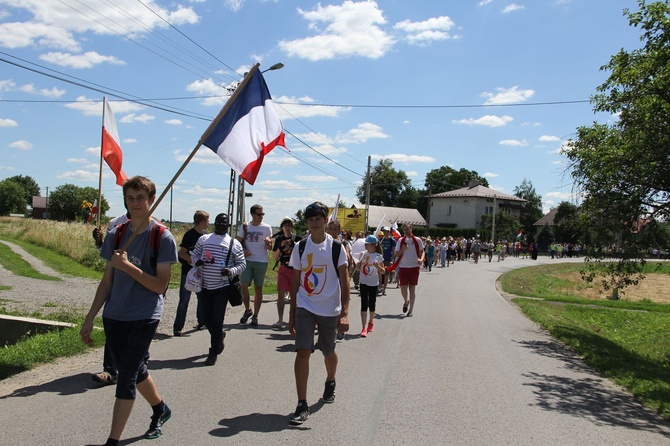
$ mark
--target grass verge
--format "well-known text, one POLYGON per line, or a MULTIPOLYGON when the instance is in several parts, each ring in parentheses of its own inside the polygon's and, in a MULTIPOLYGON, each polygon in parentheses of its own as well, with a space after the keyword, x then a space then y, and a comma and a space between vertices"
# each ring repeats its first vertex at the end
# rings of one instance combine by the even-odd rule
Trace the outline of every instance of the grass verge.
MULTIPOLYGON (((670 420, 670 305, 646 301, 639 302, 584 299, 565 289, 574 289, 584 285, 577 282, 566 283, 565 279, 555 277, 567 268, 577 268, 581 266, 566 264, 525 268, 504 274, 500 279, 502 288, 505 292, 526 296, 513 299, 525 315, 548 331, 554 337, 570 347, 581 356, 586 363, 618 384, 627 388, 644 403, 666 418, 670 420)), ((648 274, 659 274, 650 269, 648 274)))
POLYGON ((13 251, 10 247, 3 243, 0 243, 0 264, 6 269, 16 275, 37 279, 44 280, 60 281, 60 278, 40 273, 34 268, 18 254, 13 251))
MULTIPOLYGON (((83 319, 74 327, 28 337, 13 345, 0 347, 0 380, 21 372, 31 369, 37 365, 50 362, 60 357, 72 356, 83 353, 90 348, 80 340, 79 327, 83 319)), ((103 330, 94 330, 92 335, 95 347, 104 345, 105 339, 103 330)))

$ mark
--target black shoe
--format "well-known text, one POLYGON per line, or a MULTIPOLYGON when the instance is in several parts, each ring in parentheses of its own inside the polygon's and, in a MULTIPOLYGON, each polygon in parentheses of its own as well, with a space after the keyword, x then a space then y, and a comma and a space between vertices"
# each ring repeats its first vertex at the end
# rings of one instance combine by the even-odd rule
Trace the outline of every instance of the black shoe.
POLYGON ((218 355, 211 351, 211 349, 210 348, 210 352, 207 357, 205 363, 205 365, 210 366, 212 366, 216 364, 217 358, 218 355))
POLYGON ((403 313, 406 313, 408 310, 408 304, 405 303, 403 306, 402 311, 403 309, 403 313))
POLYGON ((250 309, 247 310, 246 309, 241 319, 240 320, 240 324, 246 324, 249 318, 253 315, 253 311, 250 309))
POLYGON ((206 328, 207 327, 203 324, 199 324, 194 327, 196 329, 194 330, 200 331, 206 328))
POLYGON ((325 385, 324 392, 322 398, 323 402, 326 403, 333 403, 335 400, 335 394, 336 382, 334 381, 330 381, 326 380, 325 385))
POLYGON ((144 436, 147 439, 154 439, 159 437, 162 433, 161 427, 170 419, 172 414, 170 409, 166 404, 164 411, 159 415, 155 415, 151 417, 151 421, 150 426, 148 430, 144 436))
POLYGON ((302 402, 297 405, 295 412, 289 418, 289 424, 294 425, 300 425, 306 421, 310 417, 310 412, 309 407, 306 402, 302 402))
POLYGON ((174 330, 173 332, 173 336, 177 337, 181 337, 182 335, 182 331, 180 330, 174 330))
POLYGON ((256 316, 252 316, 250 324, 250 326, 258 326, 258 318, 256 316))
POLYGON ((345 336, 345 333, 341 332, 343 333, 338 332, 336 336, 336 339, 339 340, 343 340, 345 336))

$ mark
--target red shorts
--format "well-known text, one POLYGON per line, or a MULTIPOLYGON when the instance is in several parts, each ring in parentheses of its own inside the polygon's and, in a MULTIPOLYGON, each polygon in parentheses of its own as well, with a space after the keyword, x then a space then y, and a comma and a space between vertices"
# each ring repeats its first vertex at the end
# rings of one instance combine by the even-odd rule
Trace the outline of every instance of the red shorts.
POLYGON ((293 269, 284 265, 280 265, 277 276, 277 289, 284 291, 290 291, 291 282, 293 274, 293 269))
POLYGON ((415 286, 418 284, 418 280, 420 271, 420 267, 418 265, 417 267, 405 268, 397 268, 398 274, 398 282, 400 286, 407 286, 405 285, 415 286))

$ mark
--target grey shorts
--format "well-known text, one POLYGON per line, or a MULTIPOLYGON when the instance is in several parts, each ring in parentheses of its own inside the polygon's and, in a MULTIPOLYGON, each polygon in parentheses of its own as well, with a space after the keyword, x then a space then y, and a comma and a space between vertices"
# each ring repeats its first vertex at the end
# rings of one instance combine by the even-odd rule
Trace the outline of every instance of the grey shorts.
POLYGON ((302 349, 308 349, 313 352, 315 347, 322 351, 324 356, 329 356, 333 354, 335 349, 338 316, 333 317, 319 316, 303 308, 298 307, 296 310, 296 334, 295 347, 296 351, 302 349), (314 331, 318 323, 318 336, 316 345, 314 342, 314 331))
POLYGON ((246 267, 240 276, 240 281, 250 286, 253 280, 254 286, 263 286, 268 264, 267 262, 246 261, 246 267))

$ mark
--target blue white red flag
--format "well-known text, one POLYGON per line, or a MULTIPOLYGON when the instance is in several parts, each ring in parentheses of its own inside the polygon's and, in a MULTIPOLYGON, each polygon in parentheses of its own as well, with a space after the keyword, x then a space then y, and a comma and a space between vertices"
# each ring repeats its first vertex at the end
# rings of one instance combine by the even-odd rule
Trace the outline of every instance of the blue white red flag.
POLYGON ((260 71, 257 70, 243 87, 237 87, 243 89, 230 105, 226 104, 229 108, 202 144, 212 150, 242 178, 253 186, 265 156, 278 145, 286 147, 284 140, 285 136, 282 123, 274 108, 268 88, 260 71))

